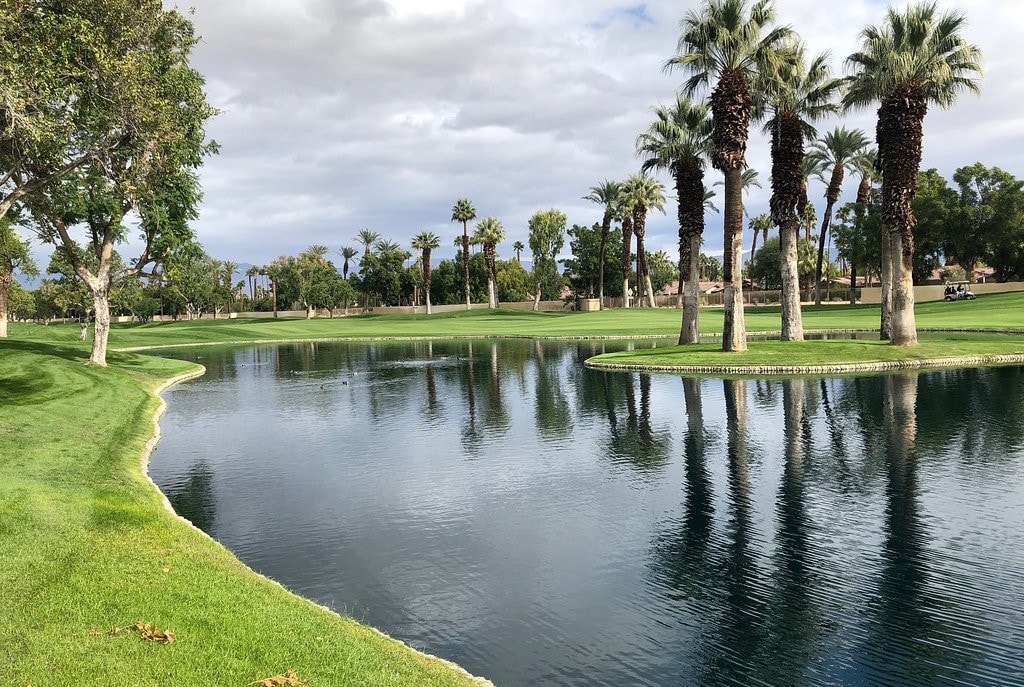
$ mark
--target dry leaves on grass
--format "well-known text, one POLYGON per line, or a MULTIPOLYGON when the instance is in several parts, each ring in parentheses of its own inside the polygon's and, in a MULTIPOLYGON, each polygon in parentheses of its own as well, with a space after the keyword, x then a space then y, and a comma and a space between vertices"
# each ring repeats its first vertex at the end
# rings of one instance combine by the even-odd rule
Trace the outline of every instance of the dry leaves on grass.
POLYGON ((116 635, 137 632, 140 638, 147 641, 153 641, 158 643, 169 644, 175 642, 175 636, 173 632, 166 630, 160 630, 155 625, 136 620, 134 623, 123 627, 117 626, 112 627, 109 631, 105 631, 94 629, 89 630, 88 634, 92 636, 109 635, 116 635))
POLYGON ((259 687, 305 686, 309 684, 308 681, 300 681, 296 673, 288 669, 285 673, 266 678, 253 683, 259 687))

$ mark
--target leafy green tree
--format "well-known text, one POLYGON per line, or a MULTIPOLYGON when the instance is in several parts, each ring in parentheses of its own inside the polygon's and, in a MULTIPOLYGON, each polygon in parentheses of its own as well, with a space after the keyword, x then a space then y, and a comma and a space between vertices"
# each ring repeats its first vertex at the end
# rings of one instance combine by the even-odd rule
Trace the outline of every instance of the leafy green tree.
POLYGON ((535 212, 529 220, 529 245, 533 255, 533 276, 536 287, 534 298, 534 310, 538 309, 540 300, 552 300, 560 298, 564 281, 558 272, 556 258, 564 243, 567 216, 559 210, 553 208, 548 210, 535 212))
POLYGON ((914 247, 913 231, 916 222, 912 206, 922 153, 923 123, 929 104, 936 104, 944 109, 952 106, 962 91, 978 92, 982 59, 981 50, 965 41, 961 33, 967 19, 961 12, 953 11, 940 14, 936 3, 929 2, 910 5, 902 11, 890 7, 882 25, 866 27, 861 34, 862 48, 847 58, 850 75, 844 103, 847 107, 865 107, 879 102, 876 136, 882 183, 882 223, 891 247, 888 257, 892 288, 892 321, 891 340, 894 345, 915 345, 917 340, 912 279, 914 247))
MULTIPOLYGON (((598 264, 604 265, 607 249, 607 244, 612 222, 615 216, 615 206, 618 200, 621 189, 621 183, 605 179, 601 184, 591 187, 589 193, 582 198, 598 204, 603 207, 599 248, 598 264)), ((604 309, 605 279, 605 274, 603 270, 598 272, 598 288, 597 292, 600 303, 599 308, 604 309)))
POLYGON ((741 351, 747 348, 743 307, 741 266, 743 215, 741 179, 747 165, 745 155, 753 104, 750 84, 762 70, 774 71, 784 56, 781 45, 791 32, 787 27, 771 27, 775 20, 775 10, 770 0, 757 0, 748 8, 747 0, 704 0, 700 7, 687 12, 681 23, 682 29, 676 56, 669 61, 668 66, 682 68, 690 75, 683 86, 683 92, 692 95, 713 83, 710 98, 713 124, 711 160, 713 167, 724 173, 724 254, 725 308, 723 330, 723 351, 741 351))
POLYGON ((453 204, 451 222, 462 222, 464 231, 461 239, 463 275, 465 294, 465 303, 467 311, 471 306, 470 279, 469 268, 469 243, 468 222, 477 218, 475 206, 466 198, 460 198, 453 204))
POLYGON ((684 298, 679 344, 699 343, 699 282, 697 278, 700 246, 703 240, 705 210, 711 198, 704 184, 705 161, 709 151, 712 126, 707 107, 678 94, 673 108, 658 107, 654 110, 655 119, 636 141, 637 152, 645 158, 640 170, 663 169, 670 171, 676 189, 680 265, 679 272, 684 298))
MULTIPOLYGON (((957 205, 957 192, 949 187, 947 180, 934 169, 918 172, 917 187, 915 197, 912 203, 912 210, 916 219, 916 225, 914 231, 915 249, 912 274, 914 283, 919 284, 928 279, 936 269, 942 266, 949 239, 956 233, 955 220, 957 205)), ((975 250, 981 250, 976 255, 983 254, 985 249, 982 242, 975 250)))
POLYGON ((678 264, 673 262, 665 251, 659 250, 647 256, 647 262, 649 267, 651 284, 653 292, 657 293, 662 291, 664 287, 670 284, 679 277, 678 264))
POLYGON ((39 274, 28 250, 28 243, 20 238, 14 231, 11 225, 10 216, 0 216, 0 338, 6 338, 8 334, 8 318, 9 304, 12 292, 16 284, 14 276, 17 272, 32 276, 39 274))
POLYGON ((869 140, 864 132, 858 129, 848 129, 844 127, 837 127, 813 144, 810 155, 817 159, 826 168, 831 167, 831 173, 827 181, 825 196, 826 202, 819 235, 817 266, 815 276, 815 305, 821 305, 821 284, 822 268, 825 246, 834 207, 840 196, 846 171, 855 171, 858 157, 869 147, 869 140))
MULTIPOLYGON (((603 224, 594 223, 590 228, 576 224, 567 230, 571 257, 563 260, 564 275, 573 294, 578 297, 589 298, 598 297, 602 276, 606 278, 614 275, 618 268, 618 260, 604 252, 603 271, 601 267, 601 247, 602 239, 615 245, 622 241, 619 230, 612 230, 605 236, 603 224)), ((620 295, 619 287, 612 278, 609 283, 607 295, 615 297, 620 295)))
POLYGON ((531 274, 521 265, 521 261, 517 260, 497 261, 496 265, 498 296, 502 302, 518 302, 527 300, 530 296, 531 286, 531 274))
POLYGON ((979 162, 956 170, 952 178, 959 190, 947 240, 948 254, 956 258, 961 267, 965 269, 968 279, 972 279, 976 263, 982 259, 996 270, 996 279, 1001 282, 1021 273, 1024 234, 1024 183, 998 167, 987 168, 979 162))
POLYGON ((721 262, 718 258, 701 253, 699 261, 700 277, 701 281, 719 281, 722 275, 722 266, 721 262))
MULTIPOLYGON (((110 318, 110 289, 120 280, 146 274, 145 269, 161 262, 175 245, 195 239, 187 223, 195 218, 200 195, 196 170, 217 146, 205 140, 204 124, 215 112, 207 103, 200 74, 189 65, 190 53, 197 40, 190 22, 176 10, 164 10, 158 1, 80 0, 64 3, 20 3, 14 19, 32 24, 29 41, 42 26, 68 30, 66 45, 47 35, 45 50, 54 49, 67 63, 48 75, 53 101, 45 109, 63 114, 60 136, 68 142, 49 146, 48 158, 40 167, 51 171, 87 150, 89 155, 62 174, 19 198, 30 211, 36 231, 48 242, 59 243, 92 296, 95 324, 90 363, 105 367, 110 318), (122 219, 131 211, 138 213, 143 246, 139 255, 117 273, 112 271, 113 246, 125 240, 127 231, 122 219), (87 235, 81 244, 71 234, 79 226, 87 235), (95 257, 96 271, 89 268, 86 254, 95 257)), ((33 167, 20 162, 14 172, 25 177, 33 167)), ((19 44, 14 50, 35 50, 40 46, 19 44)))

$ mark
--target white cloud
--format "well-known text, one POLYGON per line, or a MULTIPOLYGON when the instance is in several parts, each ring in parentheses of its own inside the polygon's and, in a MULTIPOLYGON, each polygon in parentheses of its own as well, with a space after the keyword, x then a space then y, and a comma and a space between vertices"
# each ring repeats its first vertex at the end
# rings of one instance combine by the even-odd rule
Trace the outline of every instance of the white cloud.
MULTIPOLYGON (((197 231, 211 255, 258 264, 318 242, 340 249, 364 226, 406 245, 423 228, 454 237, 461 229, 448 221, 454 200, 469 196, 481 216, 493 215, 504 221, 510 243, 525 239, 531 212, 554 206, 567 211, 570 223, 593 223, 601 212, 579 198, 604 178, 623 178, 639 167, 632 148, 636 134, 646 126, 652 105, 670 102, 682 76, 663 73, 662 63, 674 53, 683 6, 662 0, 641 4, 572 0, 554 5, 538 1, 303 0, 298 2, 192 0, 196 28, 203 37, 193 61, 206 77, 211 101, 223 111, 208 127, 223 149, 202 170, 205 198, 197 231)), ((979 161, 1024 176, 1024 133, 1017 110, 1024 88, 1011 42, 1024 32, 1024 17, 1009 2, 959 0, 948 5, 964 9, 969 19, 967 38, 981 47, 988 61, 982 96, 965 95, 951 111, 928 114, 923 164, 949 175, 959 166, 979 161)), ((857 44, 857 31, 882 19, 883 5, 864 1, 824 5, 819 0, 777 0, 780 21, 792 24, 813 51, 832 50, 835 70, 857 44)), ((764 188, 749 195, 751 213, 767 207, 769 163, 766 142, 756 134, 750 142, 749 163, 761 172, 764 188)), ((671 212, 651 218, 648 229, 649 248, 674 252, 676 233, 671 212)), ((720 216, 709 216, 706 250, 720 250, 720 216)), ((842 122, 873 133, 873 112, 861 112, 842 122)))

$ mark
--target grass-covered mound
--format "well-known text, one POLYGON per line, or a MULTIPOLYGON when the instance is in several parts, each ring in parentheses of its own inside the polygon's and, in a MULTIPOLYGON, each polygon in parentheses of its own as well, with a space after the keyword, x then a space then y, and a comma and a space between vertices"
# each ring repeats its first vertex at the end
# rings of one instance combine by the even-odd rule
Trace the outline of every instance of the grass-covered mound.
POLYGON ((242 686, 291 672, 315 686, 418 685, 456 686, 474 684, 470 678, 442 662, 424 657, 364 626, 321 609, 248 570, 232 554, 164 509, 161 495, 143 475, 141 461, 159 402, 152 392, 167 379, 197 369, 180 361, 113 353, 108 370, 86 366, 84 352, 48 344, 0 341, 0 575, 3 620, 0 624, 0 685, 193 685, 242 686), (131 626, 137 621, 151 626, 148 634, 131 626))

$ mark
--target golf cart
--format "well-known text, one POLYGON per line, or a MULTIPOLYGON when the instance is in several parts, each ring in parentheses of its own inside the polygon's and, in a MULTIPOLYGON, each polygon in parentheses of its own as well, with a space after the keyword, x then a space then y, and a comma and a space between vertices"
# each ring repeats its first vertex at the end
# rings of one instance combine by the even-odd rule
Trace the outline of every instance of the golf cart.
POLYGON ((944 291, 944 301, 971 300, 976 298, 975 294, 969 290, 969 286, 970 282, 966 281, 946 281, 944 291))

